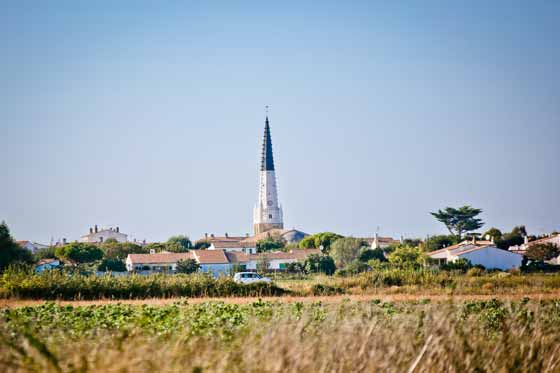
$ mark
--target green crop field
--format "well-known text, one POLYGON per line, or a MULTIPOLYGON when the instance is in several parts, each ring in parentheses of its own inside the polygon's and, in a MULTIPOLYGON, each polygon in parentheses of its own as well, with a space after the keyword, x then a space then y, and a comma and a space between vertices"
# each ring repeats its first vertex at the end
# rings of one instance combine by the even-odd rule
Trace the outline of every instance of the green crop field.
POLYGON ((79 306, 45 303, 29 307, 4 308, 0 313, 0 372, 32 371, 73 372, 133 372, 174 371, 197 372, 216 371, 239 372, 313 372, 428 371, 433 372, 560 371, 560 300, 476 301, 433 302, 426 300, 411 302, 385 302, 381 300, 357 301, 342 299, 334 303, 265 301, 259 300, 244 304, 217 302, 204 302, 193 304, 183 301, 160 306, 113 304, 79 306))

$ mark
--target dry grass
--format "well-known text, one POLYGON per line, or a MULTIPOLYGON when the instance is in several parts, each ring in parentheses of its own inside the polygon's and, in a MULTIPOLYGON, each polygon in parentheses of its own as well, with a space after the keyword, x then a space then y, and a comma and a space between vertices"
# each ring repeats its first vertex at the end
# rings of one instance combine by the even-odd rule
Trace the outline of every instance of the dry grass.
MULTIPOLYGON (((292 296, 270 297, 244 297, 168 298, 126 299, 71 300, 62 300, 48 301, 60 305, 85 306, 114 304, 163 306, 178 303, 198 304, 209 302, 222 302, 232 304, 248 304, 259 300, 276 303, 313 303, 320 302, 324 304, 336 304, 347 301, 358 302, 366 302, 377 300, 384 302, 411 302, 428 301, 438 303, 460 302, 467 301, 482 301, 496 299, 503 301, 516 301, 528 298, 535 300, 551 300, 560 299, 560 291, 542 293, 520 292, 504 294, 475 294, 461 295, 437 294, 437 292, 427 292, 416 294, 382 292, 382 291, 371 294, 358 294, 323 296, 292 296)), ((45 300, 23 299, 0 299, 0 309, 33 306, 44 304, 45 300)))
POLYGON ((250 318, 247 325, 230 338, 224 339, 222 334, 192 335, 182 324, 169 334, 159 336, 138 329, 128 333, 100 330, 92 336, 84 337, 61 336, 57 334, 45 337, 44 345, 26 337, 16 338, 15 348, 0 348, 0 368, 7 372, 25 371, 64 372, 270 372, 404 372, 415 366, 417 372, 560 372, 560 331, 551 325, 550 316, 542 313, 538 301, 526 309, 535 316, 529 321, 517 316, 517 305, 505 305, 509 317, 493 328, 485 328, 477 315, 465 318, 461 317, 456 304, 441 305, 405 306, 394 313, 388 312, 391 308, 363 303, 343 302, 343 304, 329 308, 310 306, 297 319, 283 314, 266 318, 250 318))

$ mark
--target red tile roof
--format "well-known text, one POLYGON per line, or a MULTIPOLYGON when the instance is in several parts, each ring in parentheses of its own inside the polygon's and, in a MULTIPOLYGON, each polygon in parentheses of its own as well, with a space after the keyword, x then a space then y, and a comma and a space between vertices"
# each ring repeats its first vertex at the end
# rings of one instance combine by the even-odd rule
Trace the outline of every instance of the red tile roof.
POLYGON ((144 254, 129 254, 128 257, 133 264, 148 264, 171 263, 175 263, 181 260, 194 259, 192 251, 185 253, 166 253, 144 254))
POLYGON ((196 260, 201 264, 228 264, 229 262, 228 258, 225 254, 225 250, 195 250, 191 251, 195 257, 196 260))

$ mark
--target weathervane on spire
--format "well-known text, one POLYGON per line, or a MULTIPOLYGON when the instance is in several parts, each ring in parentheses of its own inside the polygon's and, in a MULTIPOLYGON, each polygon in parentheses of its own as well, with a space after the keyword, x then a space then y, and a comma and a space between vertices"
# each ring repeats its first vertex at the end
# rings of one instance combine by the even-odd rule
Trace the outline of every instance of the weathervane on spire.
POLYGON ((265 105, 265 108, 266 116, 268 116, 269 110, 269 106, 267 105, 265 105))

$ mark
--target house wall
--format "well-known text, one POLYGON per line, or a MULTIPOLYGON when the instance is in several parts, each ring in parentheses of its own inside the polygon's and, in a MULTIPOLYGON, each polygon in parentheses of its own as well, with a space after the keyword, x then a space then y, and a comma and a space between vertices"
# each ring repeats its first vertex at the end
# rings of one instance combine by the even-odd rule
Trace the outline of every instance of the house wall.
POLYGON ((521 255, 504 250, 492 247, 488 247, 459 255, 449 260, 454 261, 460 258, 464 258, 470 261, 474 265, 481 265, 488 269, 494 269, 507 270, 520 267, 523 259, 521 255))
POLYGON ((99 232, 86 235, 81 238, 79 242, 95 243, 104 242, 108 239, 114 239, 118 242, 127 242, 127 235, 119 232, 108 230, 104 230, 99 232))
POLYGON ((155 272, 176 272, 177 263, 152 263, 148 264, 140 263, 134 263, 130 262, 127 257, 126 264, 127 271, 134 271, 146 273, 155 272), (150 270, 145 270, 144 267, 150 267, 150 270))
POLYGON ((256 254, 256 247, 250 247, 242 248, 238 247, 224 248, 217 249, 214 245, 215 244, 211 244, 211 246, 207 249, 210 250, 223 250, 227 252, 241 252, 249 254, 256 254))
POLYGON ((230 275, 232 270, 232 265, 228 263, 226 264, 201 264, 200 267, 200 271, 206 273, 210 272, 215 277, 217 277, 225 275, 230 275))

